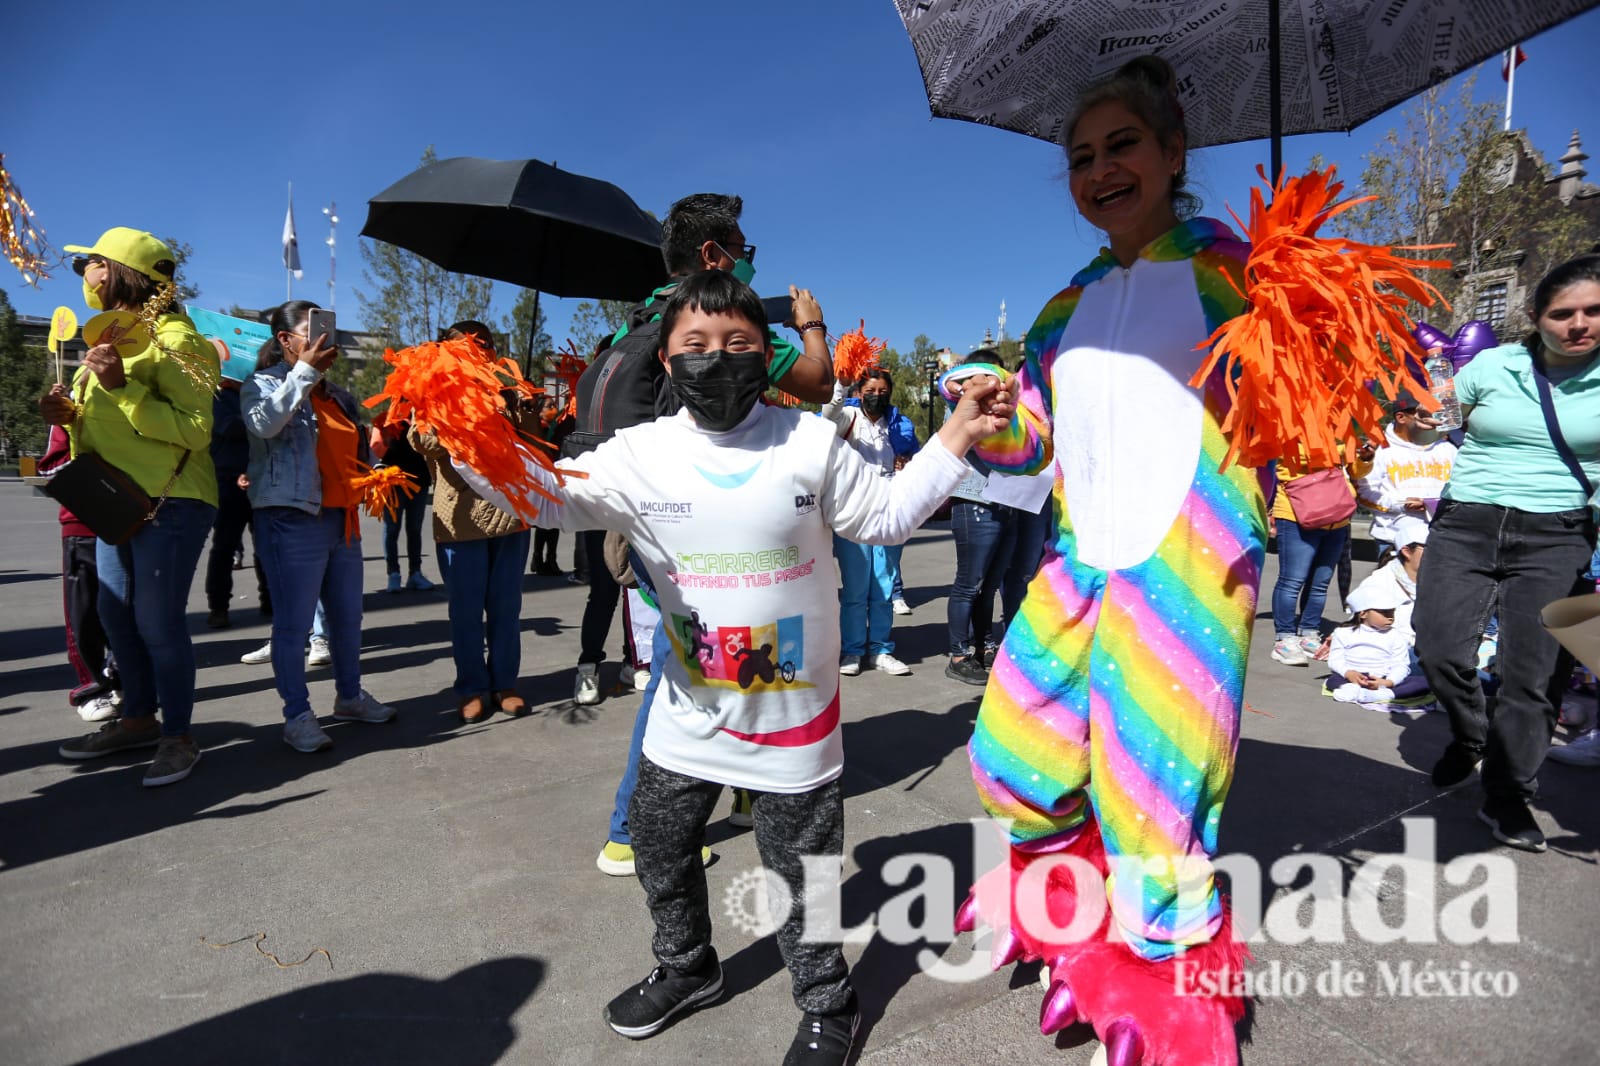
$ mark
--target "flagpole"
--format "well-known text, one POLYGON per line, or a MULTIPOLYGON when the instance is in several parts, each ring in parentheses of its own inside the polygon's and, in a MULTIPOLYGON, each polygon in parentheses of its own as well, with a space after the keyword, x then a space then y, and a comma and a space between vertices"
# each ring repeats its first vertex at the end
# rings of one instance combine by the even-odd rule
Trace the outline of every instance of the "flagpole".
POLYGON ((1513 45, 1507 52, 1504 60, 1507 71, 1507 87, 1504 122, 1504 131, 1508 133, 1511 129, 1513 96, 1515 72, 1517 66, 1516 55, 1517 45, 1513 45))
MULTIPOLYGON (((286 277, 286 302, 292 300, 292 269, 286 261, 285 265, 286 277)), ((288 211, 292 213, 292 180, 288 184, 288 211)))

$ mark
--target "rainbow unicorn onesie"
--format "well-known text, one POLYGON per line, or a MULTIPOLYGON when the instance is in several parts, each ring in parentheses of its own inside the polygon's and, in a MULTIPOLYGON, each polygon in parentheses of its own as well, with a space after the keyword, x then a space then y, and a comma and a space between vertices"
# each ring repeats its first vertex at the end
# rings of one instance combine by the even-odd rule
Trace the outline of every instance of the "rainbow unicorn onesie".
MULTIPOLYGON (((1092 1023, 1116 1064, 1234 1064, 1245 946, 1236 942, 1209 863, 1233 772, 1247 656, 1266 538, 1266 511, 1259 472, 1237 465, 1222 472, 1228 393, 1221 369, 1198 390, 1187 384, 1206 356, 1197 346, 1240 310, 1246 246, 1219 221, 1195 217, 1148 245, 1127 269, 1104 251, 1046 306, 1026 336, 1026 361, 1013 384, 1018 410, 1010 428, 976 448, 993 470, 1026 475, 1056 465, 1053 532, 1038 572, 996 656, 969 749, 977 789, 989 815, 1009 822, 1010 864, 981 878, 957 919, 969 931, 980 918, 995 928, 995 965, 1041 958, 1050 969, 1040 1026, 1047 1035, 1076 1021, 1092 1023)), ((940 389, 975 372, 1008 373, 967 365, 945 373, 940 389)))

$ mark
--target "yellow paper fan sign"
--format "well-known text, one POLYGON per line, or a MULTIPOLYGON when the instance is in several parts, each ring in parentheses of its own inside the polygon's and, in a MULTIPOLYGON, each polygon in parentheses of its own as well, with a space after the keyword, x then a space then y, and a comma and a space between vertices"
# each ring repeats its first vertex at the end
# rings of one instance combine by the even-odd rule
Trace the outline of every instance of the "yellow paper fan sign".
POLYGON ((122 310, 106 311, 96 315, 83 324, 83 336, 85 344, 92 348, 102 344, 109 344, 115 347, 120 355, 126 357, 136 354, 150 344, 151 340, 148 329, 139 319, 135 312, 122 310))
POLYGON ((51 352, 59 354, 64 344, 73 339, 78 329, 78 321, 75 313, 70 307, 60 306, 53 311, 48 339, 48 347, 51 352))

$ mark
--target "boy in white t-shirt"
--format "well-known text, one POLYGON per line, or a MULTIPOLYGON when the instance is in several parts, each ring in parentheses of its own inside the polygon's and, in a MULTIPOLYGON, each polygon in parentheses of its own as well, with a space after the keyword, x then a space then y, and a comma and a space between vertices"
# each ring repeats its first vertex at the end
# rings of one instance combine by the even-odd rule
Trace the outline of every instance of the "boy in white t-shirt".
MULTIPOLYGON (((833 531, 860 543, 902 543, 955 487, 967 469, 960 458, 974 443, 1010 424, 1011 398, 1002 385, 969 391, 937 436, 893 479, 882 478, 826 421, 806 412, 759 405, 770 355, 762 301, 725 272, 707 271, 681 280, 662 313, 662 358, 683 411, 618 433, 611 441, 558 467, 585 473, 556 490, 548 471, 528 466, 563 501, 522 517, 544 527, 616 530, 626 535, 655 582, 671 653, 649 713, 638 782, 630 807, 636 870, 654 921, 655 970, 606 1005, 605 1020, 620 1034, 637 1039, 655 1035, 680 1013, 716 1001, 722 990, 701 855, 705 828, 724 785, 750 790, 757 848, 769 873, 769 897, 791 901, 776 936, 804 1016, 785 1062, 790 1066, 843 1064, 851 1053, 860 1016, 839 943, 808 943, 801 937, 805 898, 829 887, 806 883, 802 858, 819 855, 836 878, 843 847, 842 744, 839 720, 839 606, 831 549, 833 531)), ((457 463, 465 478, 495 505, 516 508, 481 476, 457 463)))

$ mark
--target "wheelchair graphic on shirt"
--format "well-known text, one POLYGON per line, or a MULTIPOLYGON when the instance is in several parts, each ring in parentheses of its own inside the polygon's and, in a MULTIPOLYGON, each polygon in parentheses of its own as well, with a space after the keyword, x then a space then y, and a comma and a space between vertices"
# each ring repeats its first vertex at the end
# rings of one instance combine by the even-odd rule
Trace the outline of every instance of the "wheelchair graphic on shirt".
POLYGON ((796 669, 793 661, 787 660, 775 665, 771 659, 773 648, 770 643, 764 643, 758 648, 739 647, 731 650, 731 657, 738 661, 737 681, 741 689, 748 689, 758 677, 763 683, 771 685, 780 676, 785 683, 793 682, 796 675, 796 669))

